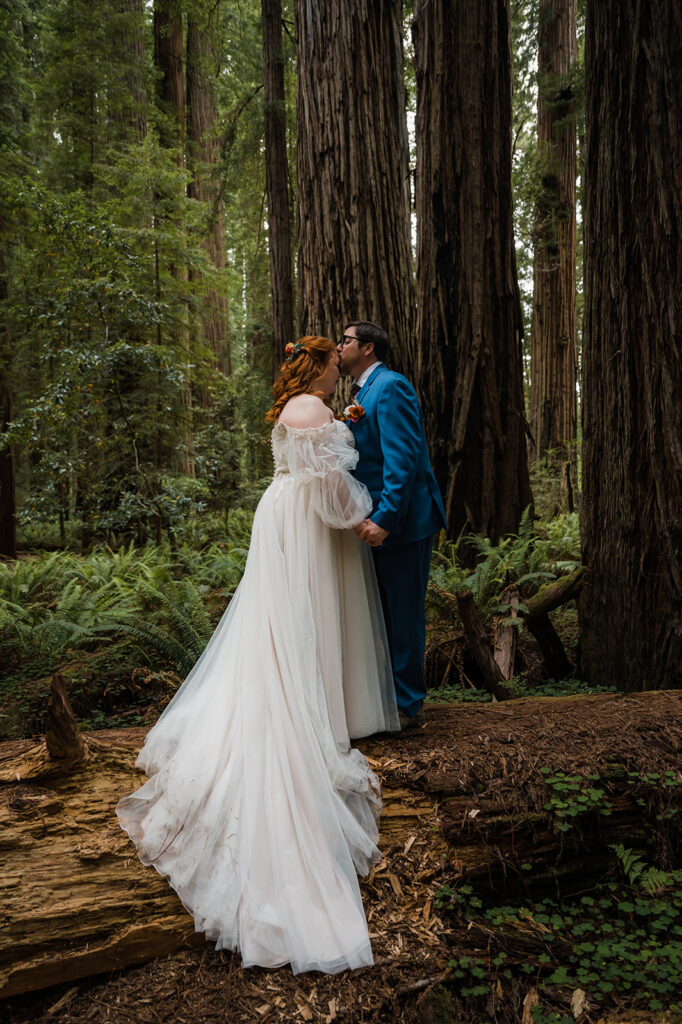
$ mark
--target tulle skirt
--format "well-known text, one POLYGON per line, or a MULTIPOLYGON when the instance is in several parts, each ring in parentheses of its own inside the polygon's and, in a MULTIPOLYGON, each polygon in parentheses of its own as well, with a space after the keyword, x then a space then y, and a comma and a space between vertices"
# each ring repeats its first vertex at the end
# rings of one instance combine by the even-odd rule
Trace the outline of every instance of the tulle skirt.
POLYGON ((116 806, 119 820, 135 844, 142 862, 155 867, 169 882, 195 920, 195 926, 220 948, 240 950, 244 966, 291 964, 294 973, 315 969, 330 973, 373 963, 357 876, 378 860, 379 786, 362 753, 350 747, 349 738, 399 729, 387 646, 371 556, 352 531, 329 529, 312 509, 306 485, 284 474, 277 475, 258 506, 243 580, 202 656, 148 735, 137 761, 150 780, 116 806))

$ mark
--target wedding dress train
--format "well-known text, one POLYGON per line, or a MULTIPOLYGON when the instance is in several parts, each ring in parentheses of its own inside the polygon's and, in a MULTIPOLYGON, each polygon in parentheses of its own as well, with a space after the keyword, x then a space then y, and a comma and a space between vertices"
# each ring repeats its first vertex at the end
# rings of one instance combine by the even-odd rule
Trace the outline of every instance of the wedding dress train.
POLYGON ((116 806, 119 821, 134 842, 143 863, 152 865, 170 882, 200 930, 220 948, 240 950, 244 966, 291 964, 294 973, 315 969, 330 973, 373 963, 357 876, 378 859, 379 785, 364 756, 350 746, 349 738, 399 728, 388 650, 370 553, 349 528, 371 513, 370 494, 349 473, 358 460, 350 430, 338 420, 319 428, 294 429, 278 423, 272 434, 275 475, 256 512, 244 577, 205 651, 146 738, 137 761, 150 780, 116 806))

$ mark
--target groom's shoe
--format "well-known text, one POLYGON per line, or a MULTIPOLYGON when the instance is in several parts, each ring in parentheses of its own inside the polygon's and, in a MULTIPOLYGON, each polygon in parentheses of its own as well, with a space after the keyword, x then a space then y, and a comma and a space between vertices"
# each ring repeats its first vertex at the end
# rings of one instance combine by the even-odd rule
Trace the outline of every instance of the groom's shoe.
POLYGON ((411 716, 401 709, 398 709, 398 715, 401 728, 403 732, 411 729, 422 728, 426 725, 426 717, 423 710, 419 709, 414 716, 411 716))

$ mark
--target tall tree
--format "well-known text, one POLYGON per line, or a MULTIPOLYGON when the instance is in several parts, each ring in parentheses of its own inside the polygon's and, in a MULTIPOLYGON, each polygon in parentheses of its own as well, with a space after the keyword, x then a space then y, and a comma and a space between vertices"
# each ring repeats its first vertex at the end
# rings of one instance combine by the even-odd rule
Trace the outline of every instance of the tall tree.
POLYGON ((22 158, 22 149, 25 144, 26 116, 26 89, 24 78, 25 51, 22 42, 24 26, 23 20, 28 13, 23 3, 12 9, 4 6, 0 11, 0 30, 3 40, 2 55, 0 59, 0 154, 4 177, 0 210, 0 556, 12 558, 16 557, 16 489, 14 448, 4 437, 13 419, 12 339, 8 300, 10 296, 8 277, 11 250, 16 247, 10 226, 15 218, 7 188, 8 180, 20 180, 25 169, 22 158))
POLYGON ((574 88, 571 78, 577 55, 576 24, 576 0, 541 0, 538 23, 538 154, 541 171, 540 191, 535 210, 534 283, 531 340, 531 456, 542 457, 551 449, 562 470, 564 493, 569 501, 575 481, 575 466, 576 404, 577 341, 576 330, 576 136, 574 88))
MULTIPOLYGON (((153 20, 154 34, 154 60, 158 75, 157 86, 157 100, 162 115, 160 137, 164 146, 175 152, 177 165, 182 168, 185 162, 186 120, 186 97, 184 67, 182 6, 180 0, 154 0, 153 20)), ((188 378, 184 391, 184 404, 182 428, 183 440, 181 459, 181 468, 184 473, 194 476, 194 461, 192 451, 192 387, 188 378)), ((175 342, 185 353, 186 361, 189 366, 191 356, 188 324, 185 320, 174 325, 172 332, 175 342)), ((178 262, 170 268, 173 277, 181 281, 189 280, 187 266, 178 262)))
POLYGON ((522 320, 513 246, 511 178, 511 65, 508 3, 474 4, 461 0, 415 0, 413 29, 417 83, 417 116, 418 326, 419 351, 417 372, 434 467, 444 497, 451 535, 456 537, 465 527, 495 538, 514 529, 531 498, 527 461, 521 361, 522 320))
MULTIPOLYGON (((16 508, 14 449, 12 444, 0 447, 0 556, 16 558, 16 508)), ((0 436, 6 432, 12 420, 11 346, 11 338, 9 320, 5 310, 8 296, 7 279, 7 268, 3 250, 0 245, 0 436)))
POLYGON ((682 18, 677 0, 605 0, 587 5, 586 40, 585 301, 583 353, 583 489, 582 524, 583 556, 592 571, 580 603, 582 660, 588 678, 595 683, 616 684, 630 690, 682 686, 682 276, 682 73, 682 18))
MULTIPOLYGON (((189 15, 187 23, 187 126, 188 148, 191 176, 188 195, 207 205, 207 224, 204 244, 214 268, 222 274, 226 266, 223 203, 218 172, 220 145, 216 132, 218 117, 215 89, 216 72, 215 47, 217 28, 217 6, 212 4, 204 9, 189 15)), ((215 368, 227 375, 232 371, 228 335, 228 301, 223 281, 222 286, 209 289, 202 321, 204 341, 212 355, 215 368)))
POLYGON ((153 14, 154 38, 154 60, 158 75, 157 88, 158 101, 165 118, 162 124, 162 140, 167 147, 177 149, 179 163, 183 162, 183 147, 185 135, 185 109, 186 101, 183 53, 183 24, 181 4, 176 0, 155 0, 153 14))
POLYGON ((268 229, 271 293, 271 309, 274 339, 273 350, 273 366, 275 373, 284 359, 284 350, 287 343, 292 340, 294 329, 294 302, 291 258, 292 210, 288 178, 284 73, 284 60, 282 46, 282 19, 281 0, 261 0, 263 48, 265 120, 265 151, 268 206, 268 229))
POLYGON ((400 0, 328 0, 323 5, 297 0, 298 93, 297 128, 298 319, 300 332, 336 336, 348 320, 366 318, 382 324, 391 338, 393 366, 409 372, 413 353, 414 294, 411 263, 408 151, 400 0))
POLYGON ((143 0, 119 0, 115 23, 114 43, 116 50, 114 65, 120 71, 121 81, 120 97, 114 97, 114 117, 119 126, 119 133, 122 139, 128 142, 139 142, 147 135, 147 93, 144 37, 145 33, 145 15, 143 0))

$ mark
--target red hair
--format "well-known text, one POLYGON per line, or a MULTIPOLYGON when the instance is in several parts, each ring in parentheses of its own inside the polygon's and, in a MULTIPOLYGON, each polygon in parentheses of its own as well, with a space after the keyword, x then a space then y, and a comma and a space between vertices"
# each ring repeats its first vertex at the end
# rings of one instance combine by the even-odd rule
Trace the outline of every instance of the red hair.
POLYGON ((280 374, 273 386, 274 404, 265 417, 266 421, 273 421, 277 419, 289 399, 298 395, 308 393, 313 382, 323 374, 331 356, 336 350, 336 344, 331 339, 319 336, 305 336, 296 343, 300 348, 299 353, 283 363, 280 370, 280 374))

